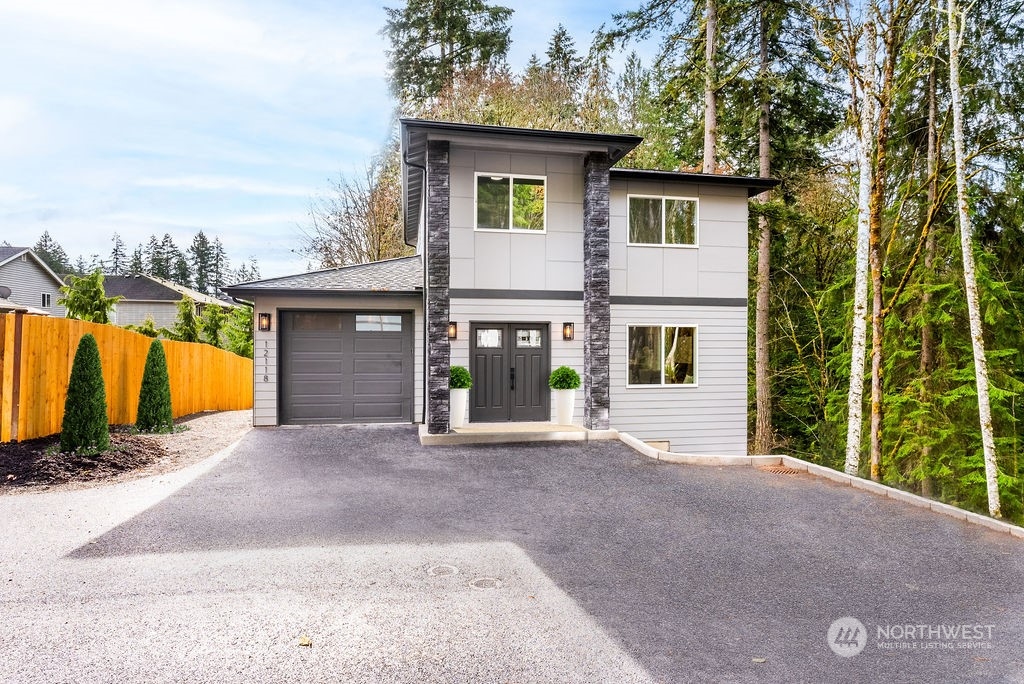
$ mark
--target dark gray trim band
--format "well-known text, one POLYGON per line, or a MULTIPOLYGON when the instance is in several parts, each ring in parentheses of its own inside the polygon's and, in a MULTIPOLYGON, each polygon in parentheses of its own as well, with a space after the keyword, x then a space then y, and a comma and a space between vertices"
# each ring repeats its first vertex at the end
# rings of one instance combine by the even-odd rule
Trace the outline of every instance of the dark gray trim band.
POLYGON ((582 291, 564 291, 485 289, 450 289, 450 298, 479 299, 516 299, 539 300, 583 301, 584 296, 582 291))
POLYGON ((676 306, 689 306, 710 307, 714 306, 731 307, 748 307, 748 300, 741 298, 688 297, 640 296, 611 296, 611 305, 653 305, 676 306))
POLYGON ((318 289, 270 288, 249 289, 241 288, 221 288, 230 295, 249 297, 275 296, 316 297, 365 297, 369 298, 390 297, 413 297, 422 299, 423 295, 422 291, 376 290, 340 290, 318 289))

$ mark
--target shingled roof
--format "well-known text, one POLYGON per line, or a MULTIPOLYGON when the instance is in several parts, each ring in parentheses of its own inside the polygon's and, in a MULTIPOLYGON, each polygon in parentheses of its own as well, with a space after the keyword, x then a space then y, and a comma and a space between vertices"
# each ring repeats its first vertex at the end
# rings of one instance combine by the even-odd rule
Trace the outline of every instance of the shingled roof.
POLYGON ((336 294, 340 293, 357 294, 421 294, 423 284, 423 271, 420 256, 411 256, 322 270, 223 287, 222 291, 234 297, 248 297, 271 294, 336 294))
POLYGON ((235 306, 231 303, 223 301, 173 282, 144 274, 119 276, 115 275, 104 275, 104 291, 107 296, 122 296, 126 301, 169 302, 178 302, 186 295, 199 304, 213 304, 223 306, 235 306))

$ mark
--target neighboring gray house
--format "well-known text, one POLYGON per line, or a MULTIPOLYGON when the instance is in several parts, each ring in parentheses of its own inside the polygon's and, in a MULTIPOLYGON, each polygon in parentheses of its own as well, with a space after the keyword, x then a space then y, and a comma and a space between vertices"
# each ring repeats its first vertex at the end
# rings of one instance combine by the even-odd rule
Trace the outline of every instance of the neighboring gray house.
POLYGON ((4 286, 12 290, 8 301, 63 318, 66 314, 65 308, 56 302, 62 296, 59 289, 64 283, 31 248, 0 246, 0 286, 4 286))
POLYGON ((185 296, 189 297, 196 303, 197 315, 201 315, 204 306, 214 305, 229 309, 236 305, 188 288, 176 283, 152 276, 142 274, 121 276, 111 275, 104 275, 104 290, 107 297, 120 296, 125 298, 116 304, 110 315, 111 324, 121 325, 143 325, 147 317, 153 318, 156 328, 172 328, 177 319, 177 305, 185 296))
POLYGON ((256 381, 254 424, 402 421, 424 422, 431 434, 449 431, 448 370, 451 365, 468 365, 475 381, 470 396, 470 421, 549 421, 553 413, 546 379, 551 368, 566 364, 579 370, 584 384, 577 396, 579 421, 590 429, 617 428, 646 440, 668 441, 675 451, 738 454, 746 453, 747 372, 747 198, 776 184, 769 179, 613 168, 641 139, 635 136, 546 131, 403 119, 401 123, 406 243, 415 247, 418 256, 226 287, 231 296, 252 300, 267 329, 255 331, 256 381))

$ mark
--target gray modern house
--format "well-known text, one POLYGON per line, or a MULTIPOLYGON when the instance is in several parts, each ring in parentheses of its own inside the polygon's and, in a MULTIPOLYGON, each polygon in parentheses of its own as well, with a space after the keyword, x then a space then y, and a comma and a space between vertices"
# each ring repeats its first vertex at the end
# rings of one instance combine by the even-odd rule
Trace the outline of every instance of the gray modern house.
POLYGON ((474 379, 469 412, 470 422, 547 421, 553 418, 547 374, 560 364, 576 368, 584 379, 576 411, 583 426, 594 429, 617 428, 642 439, 670 442, 672 450, 740 455, 746 452, 747 268, 747 198, 776 184, 770 179, 615 168, 615 164, 642 141, 637 136, 548 131, 402 119, 404 237, 417 256, 224 287, 230 295, 254 302, 257 314, 254 424, 421 421, 432 434, 449 431, 449 366, 469 366, 474 379))
POLYGON ((63 317, 67 314, 65 308, 56 302, 61 296, 59 288, 64 285, 63 281, 31 248, 23 247, 0 246, 0 286, 9 288, 11 293, 8 299, 11 303, 27 307, 35 313, 63 317))

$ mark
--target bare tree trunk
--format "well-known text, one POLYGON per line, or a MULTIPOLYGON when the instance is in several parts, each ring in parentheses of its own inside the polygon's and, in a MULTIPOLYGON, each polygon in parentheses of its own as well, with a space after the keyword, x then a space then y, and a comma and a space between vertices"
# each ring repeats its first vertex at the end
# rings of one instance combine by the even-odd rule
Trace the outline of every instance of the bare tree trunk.
POLYGON ((862 69, 862 96, 860 100, 858 159, 859 167, 858 218, 852 335, 852 350, 850 380, 848 399, 848 430, 846 446, 845 472, 851 475, 857 475, 860 465, 866 337, 868 256, 870 227, 870 204, 872 184, 872 154, 874 134, 874 86, 877 44, 876 28, 873 20, 865 22, 865 63, 862 69))
MULTIPOLYGON (((756 285, 755 324, 755 390, 756 402, 754 452, 758 454, 769 454, 773 446, 772 413, 769 368, 768 335, 770 295, 770 225, 763 212, 758 221, 759 234, 756 285)), ((760 60, 759 71, 760 80, 759 147, 759 173, 763 178, 771 175, 770 135, 770 104, 767 80, 769 76, 768 35, 768 2, 763 2, 761 8, 759 34, 760 60)), ((772 194, 767 191, 759 195, 759 200, 765 204, 772 194)))
MULTIPOLYGON (((930 58, 928 81, 928 109, 926 173, 928 178, 927 201, 930 213, 938 200, 937 96, 937 70, 936 59, 934 55, 930 58)), ((930 321, 926 318, 921 331, 920 373, 922 378, 922 401, 931 395, 930 375, 934 369, 934 329, 930 321)), ((924 263, 926 278, 932 273, 936 254, 935 230, 933 225, 926 237, 924 263)), ((928 497, 932 496, 932 478, 926 474, 921 480, 921 495, 928 497)), ((935 47, 937 40, 937 31, 931 12, 928 12, 928 24, 931 45, 935 47)), ((931 445, 927 443, 922 446, 921 463, 923 468, 930 460, 931 445)), ((926 312, 930 309, 932 296, 926 287, 921 302, 922 310, 926 312)), ((919 420, 918 429, 923 431, 923 426, 919 420)))
POLYGON ((974 362, 989 508, 990 515, 996 518, 1001 517, 1001 510, 998 486, 998 472, 989 397, 989 384, 982 328, 981 324, 975 266, 972 248, 972 231, 966 185, 966 167, 963 137, 963 119, 959 67, 959 54, 960 42, 956 0, 947 0, 947 10, 949 45, 950 93, 952 106, 954 149, 956 176, 958 220, 974 362))
POLYGON ((704 112, 705 116, 703 173, 716 173, 717 167, 717 35, 718 16, 717 11, 717 0, 706 0, 706 26, 704 112))

